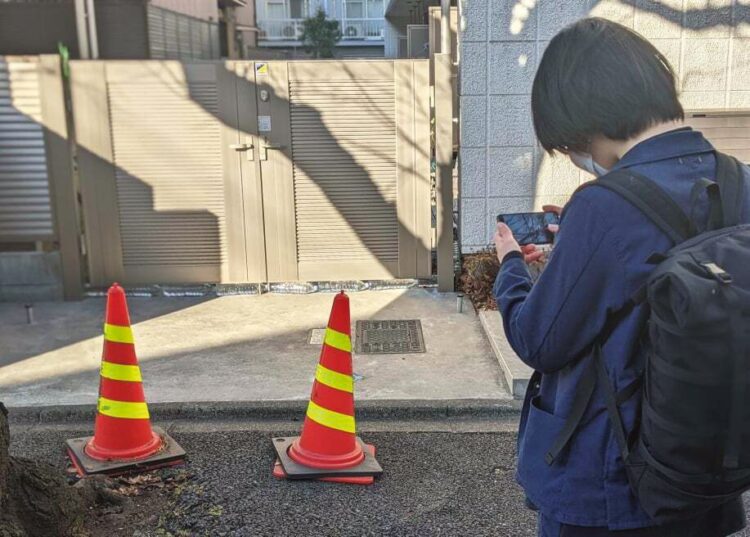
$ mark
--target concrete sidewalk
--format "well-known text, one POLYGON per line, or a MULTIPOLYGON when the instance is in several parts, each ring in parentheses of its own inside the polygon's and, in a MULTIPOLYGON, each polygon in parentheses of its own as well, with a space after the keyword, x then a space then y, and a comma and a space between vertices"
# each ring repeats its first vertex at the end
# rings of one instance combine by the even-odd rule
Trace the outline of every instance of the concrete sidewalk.
MULTIPOLYGON (((255 401, 301 400, 308 398, 320 348, 308 343, 310 329, 325 327, 334 295, 318 293, 307 295, 236 296, 215 298, 129 298, 129 303, 148 402, 255 401)), ((502 375, 478 319, 469 306, 463 313, 457 313, 455 295, 422 289, 351 292, 352 319, 421 319, 427 350, 425 354, 385 355, 354 355, 354 372, 362 376, 355 386, 358 400, 407 400, 510 399, 502 375)), ((96 403, 102 342, 104 299, 89 299, 73 303, 42 303, 34 305, 35 325, 27 325, 23 305, 0 303, 0 398, 8 407, 96 403)))

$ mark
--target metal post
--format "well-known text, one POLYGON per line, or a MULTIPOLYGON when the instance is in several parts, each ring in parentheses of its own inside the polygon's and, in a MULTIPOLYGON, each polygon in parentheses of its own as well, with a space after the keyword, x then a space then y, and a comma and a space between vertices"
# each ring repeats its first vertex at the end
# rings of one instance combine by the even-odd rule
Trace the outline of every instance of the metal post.
POLYGON ((443 292, 453 292, 455 285, 455 278, 453 254, 453 160, 453 65, 450 20, 451 13, 450 0, 441 0, 440 41, 440 54, 436 54, 433 61, 435 142, 435 157, 437 169, 436 185, 437 223, 437 265, 438 289, 443 292))
POLYGON ((441 292, 453 292, 455 284, 453 249, 453 95, 453 85, 452 81, 453 63, 450 53, 435 54, 434 62, 435 104, 434 114, 435 128, 435 155, 437 170, 436 184, 437 238, 437 265, 438 287, 441 292))
POLYGON ((43 121, 45 154, 48 167, 57 236, 61 258, 64 295, 66 300, 80 299, 83 292, 83 264, 81 218, 78 199, 79 191, 78 182, 73 169, 73 156, 70 141, 72 134, 72 116, 65 105, 70 99, 68 82, 59 55, 41 55, 39 70, 41 110, 43 121))
POLYGON ((236 16, 235 9, 231 7, 226 7, 224 10, 225 15, 227 39, 227 53, 229 59, 238 59, 239 57, 237 47, 236 24, 236 16))
POLYGON ((86 13, 85 0, 75 0, 76 27, 79 50, 79 55, 81 59, 89 59, 90 57, 88 33, 86 17, 86 13))
POLYGON ((441 0, 441 45, 440 52, 444 54, 451 54, 451 41, 450 18, 450 6, 451 4, 450 0, 441 0))
POLYGON ((87 0, 87 14, 88 32, 90 43, 91 59, 99 59, 98 43, 98 39, 96 21, 94 4, 94 0, 87 0))

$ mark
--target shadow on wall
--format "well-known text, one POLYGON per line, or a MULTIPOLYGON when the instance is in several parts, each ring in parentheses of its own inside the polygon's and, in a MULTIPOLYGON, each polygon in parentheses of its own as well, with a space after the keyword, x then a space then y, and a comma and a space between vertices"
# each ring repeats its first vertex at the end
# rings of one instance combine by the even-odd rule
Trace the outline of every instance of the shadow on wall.
MULTIPOLYGON (((50 302, 36 304, 34 308, 35 325, 27 324, 24 303, 0 302, 0 340, 4 343, 0 355, 0 378, 3 367, 37 355, 46 353, 75 342, 101 336, 104 317, 104 299, 92 299, 76 303, 50 302), (46 330, 61 325, 66 327, 64 337, 50 337, 46 330)), ((215 216, 205 211, 171 211, 163 212, 155 210, 152 189, 146 183, 128 175, 124 170, 117 168, 114 172, 129 188, 126 199, 142 199, 145 209, 139 216, 144 219, 160 221, 170 228, 178 228, 186 221, 198 221, 209 237, 218 237, 218 227, 215 216)), ((37 123, 44 132, 44 137, 49 146, 68 148, 68 142, 64 135, 45 123, 35 104, 28 97, 26 84, 17 91, 11 86, 9 101, 22 103, 13 113, 19 117, 37 123)), ((210 299, 178 299, 169 301, 154 301, 149 307, 130 312, 134 324, 192 306, 210 299)), ((28 137, 18 140, 0 136, 0 158, 7 154, 14 162, 23 163, 31 155, 44 154, 44 147, 35 146, 36 142, 28 137)), ((96 176, 88 178, 97 189, 101 186, 99 179, 113 173, 113 163, 82 147, 77 147, 78 159, 88 161, 87 170, 92 170, 96 176)), ((22 191, 19 203, 26 215, 44 208, 40 202, 27 210, 22 203, 31 197, 39 180, 47 181, 48 177, 32 164, 15 167, 33 170, 33 175, 23 176, 24 181, 29 181, 29 189, 22 191)), ((179 231, 172 237, 173 249, 169 256, 191 251, 192 246, 179 240, 179 231)), ((150 252, 149 237, 143 237, 146 252, 150 252)), ((119 223, 118 215, 109 215, 111 222, 119 223)), ((99 190, 88 193, 96 200, 99 190)), ((89 225, 100 227, 101 223, 92 220, 89 225)), ((97 248, 101 245, 91 244, 88 248, 97 248)), ((56 162, 48 162, 47 167, 54 166, 56 162)), ((49 169, 50 177, 55 170, 49 169)), ((50 221, 50 230, 55 223, 50 221)), ((39 69, 45 69, 40 62, 39 69)), ((55 73, 42 72, 46 75, 55 73)))
MULTIPOLYGON (((684 10, 673 7, 664 2, 657 0, 642 1, 638 0, 618 0, 614 2, 606 0, 591 0, 588 10, 594 13, 599 5, 610 4, 627 6, 656 15, 685 29, 702 30, 719 26, 732 27, 750 23, 750 4, 743 4, 735 2, 734 5, 711 7, 710 2, 706 1, 709 7, 691 8, 684 10)), ((517 0, 512 7, 508 30, 513 35, 520 35, 539 2, 549 0, 517 0)))
MULTIPOLYGON (((272 85, 260 79, 255 83, 245 78, 236 77, 239 95, 255 95, 265 90, 274 109, 270 116, 274 124, 271 132, 259 132, 257 120, 249 129, 236 126, 240 136, 266 137, 269 145, 285 148, 278 154, 291 173, 280 173, 270 153, 265 166, 261 165, 255 180, 261 182, 266 229, 266 253, 270 262, 277 243, 290 237, 280 237, 272 227, 282 217, 297 224, 292 232, 296 238, 293 274, 298 274, 297 263, 322 261, 337 262, 339 254, 349 255, 352 261, 369 258, 390 273, 397 271, 399 225, 397 211, 396 184, 396 132, 395 115, 387 117, 380 104, 368 101, 366 88, 359 87, 362 99, 357 101, 359 110, 352 107, 349 87, 342 90, 332 89, 330 95, 314 95, 303 85, 293 87, 294 81, 288 81, 292 92, 288 100, 277 93, 272 85), (380 161, 374 164, 369 157, 362 160, 362 146, 350 129, 364 129, 355 122, 364 113, 374 115, 383 114, 377 122, 362 117, 361 122, 371 126, 370 139, 372 144, 368 151, 380 161), (290 124, 276 127, 280 114, 275 114, 281 107, 289 110, 290 124), (280 198, 281 190, 268 181, 286 181, 289 195, 280 198), (330 109, 330 100, 340 99, 339 110, 330 109), (326 100, 317 107, 307 104, 326 100), (353 117, 348 119, 341 116, 348 113, 353 117), (273 188, 276 196, 268 193, 273 188)), ((274 280, 274 269, 269 266, 266 279, 274 280)))
MULTIPOLYGON (((269 145, 281 147, 262 167, 243 167, 240 161, 245 155, 238 154, 243 196, 252 192, 259 174, 263 205, 262 209, 268 243, 264 245, 247 244, 247 253, 264 250, 269 259, 277 254, 269 252, 279 246, 273 241, 285 232, 280 211, 289 210, 278 205, 290 200, 279 197, 299 189, 314 187, 301 193, 302 197, 320 194, 338 217, 321 222, 317 220, 321 212, 329 207, 304 202, 291 209, 296 210, 299 260, 339 261, 342 252, 351 254, 352 261, 363 260, 371 261, 396 276, 400 235, 410 243, 421 241, 398 216, 396 187, 398 175, 415 173, 414 167, 398 161, 396 141, 414 138, 396 119, 395 102, 386 103, 372 88, 373 80, 360 80, 341 62, 343 76, 328 82, 342 81, 343 88, 333 88, 330 95, 302 95, 306 89, 302 85, 290 102, 266 82, 255 82, 224 67, 219 67, 235 81, 239 98, 256 95, 262 90, 268 92, 268 100, 276 110, 284 108, 290 111, 292 125, 277 126, 277 117, 272 132, 259 132, 257 122, 240 121, 239 116, 256 107, 256 103, 238 102, 232 113, 220 113, 209 87, 191 80, 188 68, 177 73, 156 62, 148 64, 175 100, 195 114, 204 116, 207 128, 225 127, 237 133, 238 141, 247 136, 267 138, 269 145), (292 172, 286 176, 267 166, 278 156, 284 159, 292 172), (327 223, 329 235, 323 240, 315 237, 327 223), (329 101, 340 99, 339 107, 329 101), (316 229, 309 229, 305 224, 314 224, 316 229), (291 143, 286 137, 291 128, 291 143), (316 250, 305 249, 308 244, 316 250)), ((176 152, 167 156, 179 161, 182 142, 167 139, 175 134, 160 131, 158 125, 165 120, 155 111, 153 116, 140 117, 137 124, 131 124, 132 132, 155 130, 154 146, 173 146, 176 152)), ((135 172, 119 158, 115 139, 115 159, 128 178, 149 182, 149 174, 135 172)), ((221 136, 217 133, 206 142, 216 149, 203 150, 201 154, 222 155, 221 136)), ((246 225, 257 225, 254 216, 243 207, 246 225)), ((113 118, 113 130, 117 128, 115 120, 128 124, 128 114, 113 118)), ((429 159, 429 147, 418 147, 421 158, 429 159)), ((220 236, 224 234, 225 218, 219 216, 220 236)), ((158 222, 149 223, 157 234, 161 229, 158 222)), ((193 185, 198 186, 203 180, 195 175, 193 185)), ((221 170, 221 161, 214 163, 214 170, 221 170)), ((116 107, 118 99, 110 99, 111 106, 116 107)), ((226 200, 227 207, 237 200, 226 200)), ((219 186, 213 195, 221 195, 219 186)), ((156 198, 161 189, 156 185, 156 198)), ((122 243, 127 254, 127 242, 122 243)), ((119 216, 123 219, 122 204, 119 216)))
MULTIPOLYGON (((365 262, 374 264, 393 277, 399 277, 399 250, 420 243, 423 248, 431 248, 412 232, 411 225, 399 216, 397 187, 400 175, 419 175, 415 166, 398 159, 398 144, 413 140, 415 136, 397 121, 397 107, 413 103, 399 103, 395 77, 393 82, 383 83, 375 74, 365 79, 352 68, 353 63, 340 61, 335 64, 339 70, 331 79, 297 80, 290 78, 286 83, 290 93, 288 98, 276 92, 266 77, 257 77, 255 83, 244 77, 235 77, 239 95, 257 95, 266 90, 271 105, 289 111, 289 124, 268 132, 259 132, 257 121, 249 126, 231 125, 241 136, 267 137, 270 145, 291 146, 279 154, 291 171, 287 177, 280 177, 277 170, 259 169, 259 180, 262 184, 268 258, 273 247, 273 230, 268 231, 279 201, 268 196, 269 181, 287 181, 291 197, 281 201, 291 204, 296 225, 296 260, 299 264, 299 278, 305 280, 304 266, 316 263, 339 263, 342 257, 353 263, 365 262), (289 130, 288 140, 283 133, 289 130)), ((429 161, 429 147, 416 146, 418 154, 429 161)), ((302 60, 296 65, 314 65, 313 60, 302 60)), ((273 271, 269 266, 267 279, 274 280, 273 271)), ((290 62, 289 74, 296 62, 290 62)), ((332 64, 320 61, 321 67, 332 64)), ((342 279, 333 274, 329 279, 342 279)))
MULTIPOLYGON (((223 279, 222 268, 233 253, 226 245, 225 205, 239 201, 225 198, 221 156, 222 152, 221 125, 215 86, 191 79, 178 62, 151 62, 161 77, 167 77, 163 84, 132 85, 138 80, 108 81, 108 96, 92 78, 77 79, 75 91, 86 97, 99 98, 99 109, 85 119, 88 139, 94 132, 97 147, 81 143, 76 147, 83 202, 91 209, 84 214, 87 229, 96 231, 89 238, 89 259, 84 261, 105 286, 116 280, 136 286, 140 283, 217 282, 223 279), (165 64, 177 65, 182 74, 175 79, 172 72, 158 68, 165 64), (131 113, 145 101, 152 102, 148 110, 131 113), (105 119, 112 122, 112 130, 105 124, 90 124, 105 119), (118 203, 105 203, 105 199, 116 199, 118 203), (129 277, 123 281, 123 268, 129 277)), ((412 137, 367 91, 367 81, 356 82, 364 97, 362 107, 381 116, 377 119, 391 130, 391 141, 384 145, 371 144, 366 137, 339 141, 339 134, 328 129, 326 117, 314 106, 287 102, 277 95, 304 123, 317 125, 317 143, 306 152, 323 146, 335 167, 319 168, 313 160, 298 159, 296 173, 305 175, 353 231, 352 243, 384 264, 394 266, 393 248, 383 248, 384 241, 396 245, 397 256, 399 234, 421 242, 397 216, 395 188, 397 173, 410 173, 414 169, 395 160, 397 136, 412 137), (383 208, 384 221, 370 222, 362 215, 374 205, 383 208), (362 165, 351 153, 366 151, 379 166, 362 165), (374 178, 386 175, 393 190, 384 191, 374 178), (345 188, 355 180, 360 187, 355 197, 345 188)), ((150 310, 150 316, 160 316, 192 305, 191 301, 173 300, 166 308, 150 310)), ((70 331, 76 341, 100 335, 100 319, 88 329, 70 331)), ((34 347, 34 354, 47 352, 72 343, 43 338, 42 346, 34 347)), ((85 318, 67 317, 62 309, 59 318, 49 318, 47 322, 65 322, 77 327, 85 325, 85 318)), ((29 357, 24 352, 6 355, 0 366, 29 357)), ((66 141, 60 134, 45 127, 49 139, 65 145, 66 141)), ((326 240, 332 243, 342 240, 338 230, 330 228, 326 240)), ((257 125, 238 134, 258 135, 257 125)), ((253 84, 231 72, 239 85, 253 84)), ((422 157, 429 159, 429 148, 419 147, 422 157)), ((233 119, 224 125, 234 130, 239 126, 233 119)), ((14 315, 9 304, 3 314, 14 315)), ((310 208, 308 218, 315 218, 314 207, 310 208)), ((93 67, 99 62, 80 62, 93 67)), ((276 142, 272 131, 269 142, 276 142)))

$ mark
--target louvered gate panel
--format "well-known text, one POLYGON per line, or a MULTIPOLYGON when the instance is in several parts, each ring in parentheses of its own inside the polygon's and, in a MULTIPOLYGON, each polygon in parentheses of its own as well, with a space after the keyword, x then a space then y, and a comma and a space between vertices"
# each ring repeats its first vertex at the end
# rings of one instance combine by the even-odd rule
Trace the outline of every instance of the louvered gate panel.
POLYGON ((167 58, 164 10, 148 4, 147 9, 147 19, 149 39, 150 55, 150 59, 163 59, 167 58))
POLYGON ((163 9, 164 23, 165 57, 171 59, 180 57, 178 29, 178 19, 176 13, 163 9))
POLYGON ((695 129, 700 130, 716 149, 733 156, 745 163, 750 164, 750 112, 725 112, 707 111, 705 112, 686 112, 686 122, 695 129))
POLYGON ((28 241, 53 239, 54 231, 42 125, 38 70, 38 58, 6 57, 0 56, 0 241, 28 241))
POLYGON ((177 29, 179 52, 179 57, 182 59, 189 59, 192 57, 191 46, 190 23, 190 19, 187 17, 178 15, 177 25, 177 29))
MULTIPOLYGON (((157 78, 121 72, 113 83, 111 75, 108 85, 124 269, 128 281, 195 281, 219 281, 226 248, 224 192, 219 121, 216 117, 218 105, 215 80, 186 83, 167 69, 156 67, 157 78)), ((214 68, 207 65, 202 67, 204 73, 214 68)))
POLYGON ((398 261, 397 175, 394 83, 392 79, 358 80, 336 78, 328 80, 290 80, 291 123, 297 232, 297 246, 300 274, 304 279, 305 265, 324 264, 352 261, 377 261, 380 265, 394 267, 398 261))

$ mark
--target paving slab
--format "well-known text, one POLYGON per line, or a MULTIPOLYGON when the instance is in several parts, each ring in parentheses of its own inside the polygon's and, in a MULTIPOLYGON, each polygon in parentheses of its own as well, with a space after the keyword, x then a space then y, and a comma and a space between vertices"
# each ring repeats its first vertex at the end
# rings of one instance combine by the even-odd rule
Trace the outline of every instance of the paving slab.
MULTIPOLYGON (((325 327, 333 298, 329 292, 304 295, 227 296, 210 298, 136 297, 128 299, 148 402, 257 401, 303 400, 309 396, 320 347, 308 343, 311 329, 325 327)), ((356 383, 356 397, 361 400, 411 399, 424 400, 493 399, 510 398, 500 369, 476 315, 472 311, 457 312, 456 295, 421 289, 351 292, 352 319, 421 319, 427 352, 422 354, 354 355, 354 370, 361 377, 356 383)), ((0 303, 0 397, 8 407, 89 404, 96 402, 102 342, 104 299, 93 298, 78 302, 51 302, 34 304, 35 325, 26 324, 26 312, 22 304, 0 303)))

